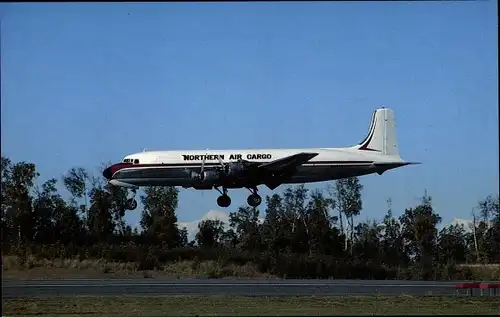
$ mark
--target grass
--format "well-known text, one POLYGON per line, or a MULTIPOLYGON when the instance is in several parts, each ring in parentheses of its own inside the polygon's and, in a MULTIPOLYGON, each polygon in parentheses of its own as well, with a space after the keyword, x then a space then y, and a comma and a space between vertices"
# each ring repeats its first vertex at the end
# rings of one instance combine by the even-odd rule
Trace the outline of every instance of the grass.
POLYGON ((475 279, 480 280, 486 280, 499 281, 500 279, 500 264, 460 264, 462 265, 458 265, 458 267, 466 267, 470 268, 475 279))
POLYGON ((2 256, 2 265, 3 267, 2 278, 7 279, 17 279, 21 280, 38 279, 66 279, 89 278, 180 278, 188 277, 195 278, 222 278, 226 277, 247 278, 272 278, 272 276, 258 272, 257 268, 253 265, 249 263, 245 265, 236 265, 232 264, 224 265, 222 263, 215 261, 198 262, 194 261, 184 261, 172 263, 166 263, 161 269, 144 271, 138 269, 138 264, 130 262, 126 263, 110 262, 103 260, 85 260, 71 259, 39 260, 32 256, 28 256, 25 264, 22 266, 17 256, 2 256))
POLYGON ((246 316, 285 315, 408 315, 464 314, 498 315, 500 308, 500 297, 494 297, 414 297, 408 296, 386 297, 375 296, 371 297, 212 297, 178 296, 176 297, 84 297, 41 299, 25 299, 3 300, 4 316, 34 315, 49 316, 79 316, 83 315, 116 316, 182 316, 207 315, 246 316))
MULTIPOLYGON (((268 274, 260 273, 254 264, 248 263, 244 265, 224 264, 217 261, 206 261, 202 262, 192 261, 184 261, 164 264, 161 269, 151 270, 138 270, 139 264, 130 262, 126 263, 111 262, 100 259, 79 260, 75 259, 38 259, 31 255, 27 256, 26 262, 22 265, 17 256, 2 255, 2 278, 23 280, 36 279, 66 279, 89 278, 151 278, 160 279, 165 278, 169 279, 182 278, 222 278, 226 277, 241 278, 276 278, 268 274)), ((484 265, 479 264, 475 265, 459 265, 459 267, 469 267, 471 271, 473 280, 500 280, 500 264, 494 264, 484 265)))

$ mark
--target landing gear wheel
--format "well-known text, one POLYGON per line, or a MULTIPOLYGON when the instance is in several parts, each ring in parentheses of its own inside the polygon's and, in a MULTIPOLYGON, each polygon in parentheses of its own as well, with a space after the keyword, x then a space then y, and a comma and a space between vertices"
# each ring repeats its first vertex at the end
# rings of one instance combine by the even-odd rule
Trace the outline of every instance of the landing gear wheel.
POLYGON ((135 210, 137 207, 137 202, 136 200, 132 198, 133 199, 128 199, 126 203, 126 209, 131 210, 135 210))
POLYGON ((228 195, 224 194, 217 198, 217 203, 219 207, 221 207, 225 208, 229 207, 231 203, 231 199, 228 195))
POLYGON ((248 205, 250 205, 252 207, 256 207, 260 205, 262 201, 262 197, 257 194, 252 194, 248 196, 247 201, 248 205))

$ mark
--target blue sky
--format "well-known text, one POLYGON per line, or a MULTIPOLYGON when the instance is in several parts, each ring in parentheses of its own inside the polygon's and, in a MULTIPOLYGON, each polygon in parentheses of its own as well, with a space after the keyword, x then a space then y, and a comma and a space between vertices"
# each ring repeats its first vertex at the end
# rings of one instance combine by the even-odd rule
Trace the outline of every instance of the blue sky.
MULTIPOLYGON (((497 1, 468 2, 364 3, 358 2, 304 3, 189 3, 147 4, 125 3, 2 4, 0 8, 1 26, 1 129, 2 155, 36 163, 42 180, 60 176, 72 166, 83 166, 96 172, 101 162, 121 160, 125 155, 144 149, 222 149, 350 146, 360 141, 366 135, 372 110, 382 105, 393 108, 396 115, 400 152, 404 159, 424 163, 377 175, 361 177, 364 187, 364 206, 361 219, 382 217, 386 209, 386 199, 392 197, 394 211, 398 216, 406 207, 416 205, 425 188, 433 196, 435 207, 446 223, 455 217, 470 218, 471 208, 486 195, 498 192, 498 120, 497 1)), ((217 192, 182 190, 177 214, 180 221, 192 221, 216 207, 217 192)), ((246 202, 247 190, 232 190, 233 210, 246 202)), ((128 212, 127 220, 137 222, 139 212, 128 212)))

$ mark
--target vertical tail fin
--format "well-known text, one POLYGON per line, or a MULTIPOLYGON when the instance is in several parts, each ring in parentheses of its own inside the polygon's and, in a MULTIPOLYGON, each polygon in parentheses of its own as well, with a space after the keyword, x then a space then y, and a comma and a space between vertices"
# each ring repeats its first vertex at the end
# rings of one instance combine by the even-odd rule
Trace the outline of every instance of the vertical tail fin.
POLYGON ((393 110, 388 108, 379 108, 373 113, 368 134, 361 143, 353 148, 363 151, 379 152, 380 154, 394 156, 399 156, 399 152, 396 135, 396 129, 395 118, 393 110))

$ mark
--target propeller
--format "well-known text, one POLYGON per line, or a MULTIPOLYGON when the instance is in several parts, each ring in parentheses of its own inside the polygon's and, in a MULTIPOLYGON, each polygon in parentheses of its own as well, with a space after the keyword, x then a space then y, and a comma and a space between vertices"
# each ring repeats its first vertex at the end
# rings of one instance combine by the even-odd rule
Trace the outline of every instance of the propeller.
POLYGON ((222 170, 226 175, 227 173, 227 171, 226 164, 225 164, 220 156, 217 156, 219 162, 221 166, 222 170))
MULTIPOLYGON (((229 165, 223 161, 220 155, 217 155, 217 159, 220 165, 222 172, 227 175, 228 173, 229 165)), ((203 159, 198 177, 202 183, 204 180, 204 168, 209 149, 208 148, 206 154, 203 159)), ((245 160, 241 159, 240 159, 237 161, 243 164, 245 163, 245 160)))
POLYGON ((206 155, 205 155, 202 161, 202 162, 199 175, 200 181, 203 182, 204 180, 204 167, 206 159, 206 155))
POLYGON ((206 154, 203 158, 201 166, 199 175, 198 177, 202 183, 204 180, 204 168, 209 149, 207 147, 206 154))
MULTIPOLYGON (((224 173, 227 175, 229 172, 229 164, 231 163, 226 163, 222 160, 220 156, 218 156, 218 160, 224 173)), ((241 158, 240 158, 236 160, 238 161, 237 162, 241 164, 245 167, 247 166, 248 161, 245 160, 241 158)))

